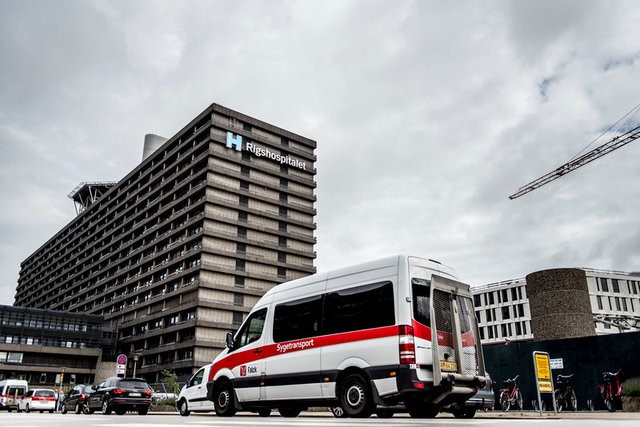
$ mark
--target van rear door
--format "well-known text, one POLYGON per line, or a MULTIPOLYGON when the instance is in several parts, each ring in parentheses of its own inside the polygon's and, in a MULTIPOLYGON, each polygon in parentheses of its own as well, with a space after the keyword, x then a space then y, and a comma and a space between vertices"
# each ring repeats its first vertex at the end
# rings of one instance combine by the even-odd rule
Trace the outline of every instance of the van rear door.
POLYGON ((483 380, 485 370, 482 352, 471 292, 469 286, 451 279, 433 274, 431 281, 431 291, 432 307, 431 324, 433 340, 432 345, 434 381, 435 387, 445 380, 457 383, 463 382, 476 383, 479 377, 483 380))

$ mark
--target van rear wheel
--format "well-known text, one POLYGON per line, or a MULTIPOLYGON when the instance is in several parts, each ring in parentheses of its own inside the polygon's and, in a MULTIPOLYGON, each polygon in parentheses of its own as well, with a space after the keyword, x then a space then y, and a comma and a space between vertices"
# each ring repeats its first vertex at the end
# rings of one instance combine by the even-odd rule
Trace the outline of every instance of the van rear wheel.
POLYGON ((355 373, 346 376, 340 385, 339 400, 342 408, 349 417, 362 418, 368 417, 374 412, 374 407, 371 390, 369 385, 362 375, 355 373))
POLYGON ((216 389, 214 396, 214 403, 215 411, 217 416, 229 417, 234 416, 236 412, 234 395, 233 386, 227 381, 220 384, 216 389))

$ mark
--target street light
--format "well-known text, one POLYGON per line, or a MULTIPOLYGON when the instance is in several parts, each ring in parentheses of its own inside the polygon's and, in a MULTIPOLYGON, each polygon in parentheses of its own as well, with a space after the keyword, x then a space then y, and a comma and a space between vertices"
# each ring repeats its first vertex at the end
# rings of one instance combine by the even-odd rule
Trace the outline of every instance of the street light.
POLYGON ((137 377, 136 376, 137 360, 138 362, 140 355, 140 353, 135 353, 133 354, 134 366, 133 373, 133 377, 137 377))

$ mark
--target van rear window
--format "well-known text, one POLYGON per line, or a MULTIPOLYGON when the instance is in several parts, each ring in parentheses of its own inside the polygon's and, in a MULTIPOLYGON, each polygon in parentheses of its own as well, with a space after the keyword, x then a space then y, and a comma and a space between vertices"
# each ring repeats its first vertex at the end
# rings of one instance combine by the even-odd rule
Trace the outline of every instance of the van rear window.
POLYGON ((413 316, 416 321, 426 326, 431 326, 430 301, 431 296, 430 281, 425 279, 416 278, 412 278, 413 309, 413 316))

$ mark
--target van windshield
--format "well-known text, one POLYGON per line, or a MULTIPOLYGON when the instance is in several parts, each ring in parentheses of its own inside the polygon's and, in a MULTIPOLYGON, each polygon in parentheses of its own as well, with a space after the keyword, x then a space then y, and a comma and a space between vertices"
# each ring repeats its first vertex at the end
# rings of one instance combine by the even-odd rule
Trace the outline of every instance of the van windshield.
POLYGON ((431 296, 430 281, 425 279, 417 278, 412 278, 412 289, 413 315, 414 319, 425 326, 430 326, 431 321, 430 312, 430 298, 431 296))

